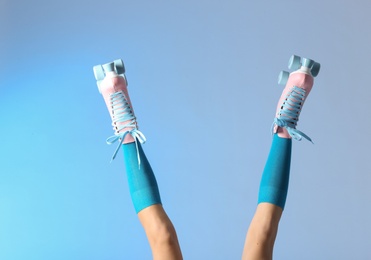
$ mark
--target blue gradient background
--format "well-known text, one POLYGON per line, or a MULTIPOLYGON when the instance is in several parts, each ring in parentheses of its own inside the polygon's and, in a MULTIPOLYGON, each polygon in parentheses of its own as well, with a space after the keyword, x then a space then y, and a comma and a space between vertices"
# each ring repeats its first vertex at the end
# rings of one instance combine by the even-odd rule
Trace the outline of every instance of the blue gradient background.
POLYGON ((106 145, 105 139, 113 133, 103 100, 96 87, 92 69, 94 65, 122 58, 126 65, 129 89, 139 123, 148 140, 144 148, 157 176, 164 206, 176 227, 185 259, 240 259, 246 231, 255 210, 260 177, 271 143, 270 129, 278 99, 282 89, 276 82, 279 71, 285 69, 291 53, 321 61, 322 68, 304 108, 298 128, 313 138, 315 145, 305 141, 294 142, 290 189, 275 248, 275 259, 371 259, 370 241, 371 237, 370 94, 369 78, 371 65, 370 1, 195 1, 92 1, 0 0, 0 120, 0 260, 87 259, 151 259, 151 252, 130 200, 121 153, 111 165, 109 161, 115 147, 106 145))

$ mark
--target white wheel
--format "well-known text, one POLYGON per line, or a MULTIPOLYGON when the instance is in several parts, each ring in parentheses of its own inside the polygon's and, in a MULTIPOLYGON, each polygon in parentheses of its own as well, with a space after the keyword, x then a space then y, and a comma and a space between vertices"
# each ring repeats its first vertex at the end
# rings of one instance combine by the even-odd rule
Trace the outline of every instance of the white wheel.
POLYGON ((315 77, 319 74, 320 68, 320 63, 316 62, 315 61, 311 70, 312 76, 315 77))
POLYGON ((122 59, 118 59, 114 61, 115 66, 117 74, 119 74, 120 75, 125 73, 125 69, 124 64, 122 59))
POLYGON ((125 74, 122 74, 125 80, 126 84, 126 86, 128 86, 128 82, 125 74))
POLYGON ((314 61, 310 59, 306 58, 302 58, 302 66, 308 68, 312 68, 312 67, 314 63, 314 61))
POLYGON ((282 85, 286 85, 287 82, 290 74, 288 73, 290 72, 285 71, 281 71, 278 78, 278 84, 282 85))
POLYGON ((96 65, 98 66, 94 66, 93 68, 95 79, 98 81, 100 81, 104 79, 105 75, 102 65, 96 65))
POLYGON ((110 62, 110 63, 103 64, 102 66, 104 70, 106 73, 109 72, 113 72, 115 70, 115 66, 114 62, 110 62))
POLYGON ((100 85, 102 81, 97 81, 98 90, 101 95, 102 93, 101 92, 100 85))
POLYGON ((288 68, 292 70, 298 70, 301 66, 301 57, 296 55, 292 55, 289 61, 288 68))

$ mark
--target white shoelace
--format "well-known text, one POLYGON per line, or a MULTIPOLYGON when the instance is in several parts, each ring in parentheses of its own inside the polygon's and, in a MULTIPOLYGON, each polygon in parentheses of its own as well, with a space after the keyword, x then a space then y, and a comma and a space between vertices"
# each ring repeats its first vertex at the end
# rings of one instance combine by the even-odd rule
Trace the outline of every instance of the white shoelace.
POLYGON ((123 142, 126 135, 129 134, 134 138, 136 146, 137 152, 138 163, 140 167, 140 159, 138 145, 138 140, 141 144, 145 143, 146 139, 143 133, 137 129, 136 117, 135 117, 132 109, 128 100, 123 92, 119 91, 114 93, 110 95, 112 110, 113 117, 112 122, 113 129, 115 130, 115 135, 108 137, 106 141, 108 144, 112 144, 119 140, 120 141, 112 157, 111 162, 115 159, 119 149, 123 142), (125 128, 132 129, 123 132, 119 132, 125 128), (123 122, 127 122, 126 124, 122 124, 123 122))
POLYGON ((313 143, 310 137, 300 131, 296 129, 296 127, 299 117, 305 98, 306 91, 304 89, 294 86, 290 92, 288 93, 282 106, 277 116, 274 120, 272 127, 273 130, 274 124, 280 127, 286 128, 290 136, 296 140, 300 141, 303 137, 309 141, 313 143))

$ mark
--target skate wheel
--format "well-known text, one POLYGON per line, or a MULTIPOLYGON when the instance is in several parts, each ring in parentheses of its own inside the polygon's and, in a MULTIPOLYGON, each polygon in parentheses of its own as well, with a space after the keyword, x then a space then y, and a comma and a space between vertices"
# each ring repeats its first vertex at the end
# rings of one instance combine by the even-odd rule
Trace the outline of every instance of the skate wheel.
POLYGON ((296 55, 292 55, 289 61, 288 68, 294 70, 298 70, 301 66, 301 57, 296 55))
POLYGON ((125 73, 125 69, 124 64, 122 59, 118 59, 114 61, 114 63, 116 70, 117 74, 119 74, 120 75, 125 73))
POLYGON ((127 86, 128 86, 128 82, 125 74, 122 74, 123 78, 125 79, 126 85, 127 86))
POLYGON ((114 62, 110 62, 110 63, 103 64, 102 66, 104 70, 106 73, 109 72, 113 72, 115 70, 115 66, 114 62))
POLYGON ((302 66, 308 68, 312 68, 313 64, 314 66, 314 61, 310 59, 306 58, 303 58, 302 61, 302 66))
POLYGON ((102 81, 97 81, 98 90, 100 94, 102 94, 101 91, 100 86, 102 81))
POLYGON ((278 80, 278 84, 282 85, 286 85, 287 82, 290 74, 288 73, 290 72, 285 71, 281 71, 279 74, 278 80))
POLYGON ((319 74, 320 68, 320 63, 316 62, 315 61, 311 70, 311 73, 313 77, 315 77, 319 74))
POLYGON ((98 66, 94 66, 93 68, 95 79, 98 81, 100 81, 104 79, 105 75, 102 65, 96 65, 98 66))

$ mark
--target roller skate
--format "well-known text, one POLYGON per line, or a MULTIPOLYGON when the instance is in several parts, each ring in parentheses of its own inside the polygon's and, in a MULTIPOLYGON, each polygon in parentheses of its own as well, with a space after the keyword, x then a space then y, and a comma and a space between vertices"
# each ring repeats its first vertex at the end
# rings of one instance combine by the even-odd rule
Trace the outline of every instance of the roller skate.
POLYGON ((304 58, 294 55, 290 58, 288 68, 295 71, 290 73, 286 71, 283 71, 279 74, 278 83, 285 86, 277 106, 276 115, 272 127, 272 132, 277 134, 281 137, 288 138, 292 138, 299 141, 304 138, 313 143, 310 137, 298 130, 296 128, 303 105, 313 86, 314 79, 318 74, 320 70, 320 64, 310 59, 304 58))
POLYGON ((137 144, 137 142, 144 143, 146 139, 142 132, 138 130, 138 126, 137 122, 127 88, 128 83, 125 74, 125 69, 123 60, 119 59, 112 62, 101 65, 94 66, 93 70, 97 83, 99 92, 101 93, 103 97, 111 117, 114 134, 106 139, 107 144, 112 144, 118 141, 118 145, 112 157, 111 161, 114 160, 121 145, 134 142, 137 144))

